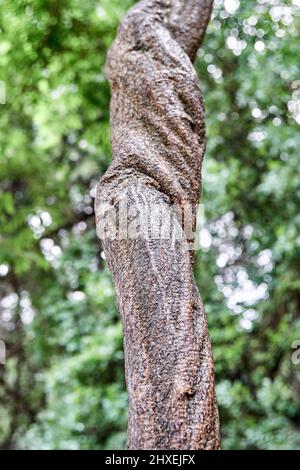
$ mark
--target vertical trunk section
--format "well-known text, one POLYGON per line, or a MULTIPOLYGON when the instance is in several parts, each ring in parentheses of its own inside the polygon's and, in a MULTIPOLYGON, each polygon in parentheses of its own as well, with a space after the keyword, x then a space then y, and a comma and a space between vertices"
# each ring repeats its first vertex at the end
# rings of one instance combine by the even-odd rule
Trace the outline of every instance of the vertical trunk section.
POLYGON ((193 276, 193 256, 183 222, 173 207, 190 208, 190 223, 194 228, 196 208, 199 201, 201 165, 205 149, 204 107, 198 80, 192 65, 197 50, 203 38, 210 15, 213 0, 145 0, 136 4, 123 19, 116 38, 108 54, 106 73, 112 89, 111 118, 113 162, 98 184, 96 200, 96 216, 97 228, 113 278, 123 324, 126 377, 129 402, 128 449, 219 449, 219 421, 214 390, 214 367, 205 313, 193 276), (110 225, 112 220, 119 222, 110 225))

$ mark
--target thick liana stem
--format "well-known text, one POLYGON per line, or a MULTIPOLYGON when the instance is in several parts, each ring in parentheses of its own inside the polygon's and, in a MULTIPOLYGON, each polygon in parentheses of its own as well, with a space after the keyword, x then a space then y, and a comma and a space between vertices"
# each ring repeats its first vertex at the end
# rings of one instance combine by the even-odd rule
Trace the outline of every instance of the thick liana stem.
POLYGON ((96 207, 97 228, 113 278, 123 324, 126 378, 129 400, 128 449, 216 449, 220 448, 219 421, 214 389, 214 367, 205 313, 193 276, 193 256, 183 222, 173 206, 190 207, 193 228, 199 200, 201 165, 205 149, 204 107, 198 80, 192 65, 192 61, 203 38, 210 15, 213 0, 145 0, 136 4, 124 18, 108 55, 106 71, 112 90, 111 115, 113 162, 97 186, 96 207), (172 220, 172 237, 153 236, 152 228, 161 230, 167 219, 172 220), (122 222, 118 218, 113 237, 110 229, 102 225, 114 211, 122 216, 122 222), (139 238, 130 234, 139 215, 139 238), (163 217, 153 214, 158 206, 163 217), (128 229, 124 237, 124 225, 128 229), (109 205, 110 210, 102 210, 109 205))

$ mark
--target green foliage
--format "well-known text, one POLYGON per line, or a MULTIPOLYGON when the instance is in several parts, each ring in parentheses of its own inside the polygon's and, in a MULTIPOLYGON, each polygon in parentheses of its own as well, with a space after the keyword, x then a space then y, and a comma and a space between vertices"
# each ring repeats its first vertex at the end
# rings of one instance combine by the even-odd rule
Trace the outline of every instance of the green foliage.
MULTIPOLYGON (((0 79, 6 87, 6 104, 0 104, 0 266, 1 286, 0 337, 6 341, 7 357, 6 366, 0 365, 0 440, 2 448, 82 449, 123 448, 125 444, 127 401, 124 381, 121 327, 110 277, 95 232, 93 205, 95 184, 111 160, 108 119, 109 91, 103 71, 107 49, 113 38, 120 18, 134 1, 102 0, 66 0, 0 0, 0 79)), ((205 206, 206 225, 201 234, 202 250, 197 254, 196 275, 208 315, 216 365, 217 390, 225 449, 249 449, 300 448, 300 366, 292 363, 292 342, 300 337, 300 305, 299 262, 300 258, 299 213, 300 84, 298 54, 300 19, 299 0, 247 0, 233 1, 216 0, 213 19, 196 64, 206 102, 208 148, 204 165, 202 202, 205 206)))

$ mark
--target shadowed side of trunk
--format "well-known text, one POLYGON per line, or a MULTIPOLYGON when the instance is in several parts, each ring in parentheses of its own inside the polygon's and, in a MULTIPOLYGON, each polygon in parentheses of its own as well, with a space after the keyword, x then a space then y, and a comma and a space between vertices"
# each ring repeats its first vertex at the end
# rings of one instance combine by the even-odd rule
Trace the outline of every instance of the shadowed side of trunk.
POLYGON ((123 19, 116 39, 109 52, 106 71, 112 89, 111 118, 113 162, 98 184, 96 202, 96 219, 109 267, 112 273, 123 324, 126 376, 129 404, 128 447, 134 449, 219 449, 219 422, 214 390, 214 369, 205 313, 193 276, 193 258, 183 226, 172 206, 191 207, 193 227, 199 198, 201 165, 205 149, 204 107, 198 80, 191 62, 203 38, 210 15, 212 1, 208 0, 147 0, 138 3, 123 19), (112 213, 126 215, 126 227, 132 227, 138 218, 140 236, 120 235, 120 223, 114 235, 99 228, 112 213), (171 230, 168 237, 153 237, 152 226, 162 229, 166 220, 171 220, 171 230), (154 216, 154 210, 160 208, 160 216, 154 216), (110 210, 103 210, 104 205, 109 205, 110 210))

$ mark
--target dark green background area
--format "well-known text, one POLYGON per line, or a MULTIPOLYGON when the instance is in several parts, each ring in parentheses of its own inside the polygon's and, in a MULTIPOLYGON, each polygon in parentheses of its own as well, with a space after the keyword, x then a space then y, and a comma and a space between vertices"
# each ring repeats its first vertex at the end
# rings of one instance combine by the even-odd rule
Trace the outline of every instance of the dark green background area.
MULTIPOLYGON (((124 380, 121 326, 110 276, 96 236, 93 209, 95 184, 111 160, 109 133, 109 89, 103 70, 107 49, 113 38, 120 18, 133 2, 129 0, 0 0, 0 87, 6 91, 6 104, 0 104, 0 296, 0 339, 5 340, 7 352, 6 366, 0 365, 0 440, 2 448, 65 449, 119 449, 125 447, 127 402, 124 380)), ((242 0, 237 10, 238 2, 217 0, 204 46, 199 52, 196 65, 205 97, 208 145, 203 172, 202 202, 205 210, 205 225, 201 232, 202 249, 197 252, 196 277, 207 312, 215 357, 218 402, 220 409, 224 449, 300 449, 300 364, 292 360, 293 342, 300 339, 300 212, 299 150, 300 146, 300 88, 299 53, 300 2, 296 0, 242 0)))

